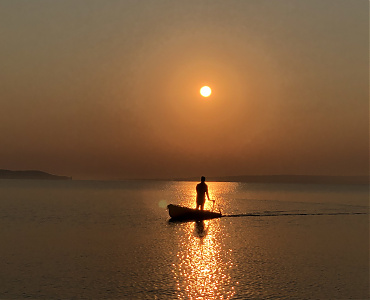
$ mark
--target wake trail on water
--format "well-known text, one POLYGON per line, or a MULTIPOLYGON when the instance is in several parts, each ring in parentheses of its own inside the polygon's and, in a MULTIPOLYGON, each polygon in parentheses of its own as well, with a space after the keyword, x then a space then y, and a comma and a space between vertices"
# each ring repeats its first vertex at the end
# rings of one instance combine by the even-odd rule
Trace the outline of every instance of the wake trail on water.
POLYGON ((327 216, 348 215, 366 215, 369 213, 363 212, 343 212, 323 213, 284 213, 279 212, 275 213, 258 213, 240 214, 226 215, 222 215, 222 217, 264 217, 283 216, 327 216))

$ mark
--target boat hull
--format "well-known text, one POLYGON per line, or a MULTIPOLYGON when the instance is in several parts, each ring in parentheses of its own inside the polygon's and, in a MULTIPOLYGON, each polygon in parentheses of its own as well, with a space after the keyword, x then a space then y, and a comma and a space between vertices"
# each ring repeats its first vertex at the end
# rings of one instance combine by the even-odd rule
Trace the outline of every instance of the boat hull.
POLYGON ((208 219, 219 218, 223 216, 220 212, 214 212, 206 210, 199 210, 181 206, 171 204, 167 206, 171 220, 204 220, 208 219))

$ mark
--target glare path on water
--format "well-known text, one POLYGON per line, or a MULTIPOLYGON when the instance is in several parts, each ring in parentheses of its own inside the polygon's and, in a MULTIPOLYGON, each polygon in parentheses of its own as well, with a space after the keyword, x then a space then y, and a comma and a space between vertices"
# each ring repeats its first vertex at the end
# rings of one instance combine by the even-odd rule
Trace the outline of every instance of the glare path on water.
MULTIPOLYGON (((173 265, 173 275, 176 282, 177 296, 180 299, 230 299, 235 295, 237 282, 233 282, 231 274, 232 269, 236 267, 232 259, 232 250, 224 246, 223 242, 225 237, 221 225, 220 220, 206 220, 208 221, 189 222, 177 224, 178 228, 177 236, 178 238, 178 246, 177 261, 173 265)), ((179 194, 185 195, 181 202, 182 206, 195 207, 195 201, 196 195, 195 186, 190 184, 188 190, 179 191, 179 194)), ((226 185, 212 183, 209 193, 211 199, 215 199, 216 196, 228 191, 223 191, 226 185)), ((205 209, 213 210, 219 206, 214 207, 214 202, 210 201, 206 201, 205 209)), ((222 199, 218 197, 217 202, 222 205, 222 199)))
POLYGON ((178 299, 230 299, 235 293, 235 288, 232 283, 229 271, 233 266, 231 257, 232 253, 232 249, 223 249, 221 242, 221 232, 219 222, 215 220, 182 223, 179 244, 179 250, 177 254, 178 263, 173 264, 173 274, 177 283, 178 299))

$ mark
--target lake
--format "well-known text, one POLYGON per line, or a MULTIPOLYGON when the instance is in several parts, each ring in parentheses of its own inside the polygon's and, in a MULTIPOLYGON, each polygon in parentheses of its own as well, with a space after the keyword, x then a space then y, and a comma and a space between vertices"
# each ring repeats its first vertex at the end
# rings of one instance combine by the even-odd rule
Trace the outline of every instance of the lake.
POLYGON ((206 209, 221 210, 225 217, 201 222, 170 222, 166 206, 171 203, 195 207, 195 182, 135 181, 68 181, 0 180, 0 299, 30 298, 35 299, 369 299, 369 185, 262 184, 208 182, 210 194, 215 203, 206 202, 206 209))

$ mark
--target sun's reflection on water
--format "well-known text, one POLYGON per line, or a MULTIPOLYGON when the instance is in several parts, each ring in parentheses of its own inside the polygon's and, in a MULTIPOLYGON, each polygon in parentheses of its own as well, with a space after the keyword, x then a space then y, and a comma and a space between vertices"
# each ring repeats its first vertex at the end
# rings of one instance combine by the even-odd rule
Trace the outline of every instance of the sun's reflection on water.
POLYGON ((223 249, 221 242, 222 236, 220 226, 220 220, 210 220, 208 221, 192 222, 180 224, 181 228, 179 235, 180 240, 179 249, 177 256, 177 263, 173 265, 173 271, 177 286, 177 295, 179 299, 230 299, 235 293, 235 288, 232 283, 230 274, 230 270, 233 266, 231 258, 232 253, 231 249, 223 249))
MULTIPOLYGON (((232 249, 226 246, 230 242, 224 227, 225 223, 223 219, 214 219, 201 222, 191 222, 176 224, 178 230, 176 234, 178 247, 177 254, 173 268, 173 274, 177 287, 177 298, 182 299, 231 299, 235 294, 235 290, 238 283, 233 280, 232 275, 234 268, 232 257, 232 249)), ((224 210, 229 208, 228 197, 233 194, 238 184, 230 183, 208 182, 210 199, 215 200, 215 206, 213 201, 206 201, 205 205, 205 209, 218 211, 218 209, 224 210)), ((196 194, 195 187, 198 182, 179 183, 175 194, 178 200, 178 204, 189 207, 195 208, 196 200, 196 194)))

